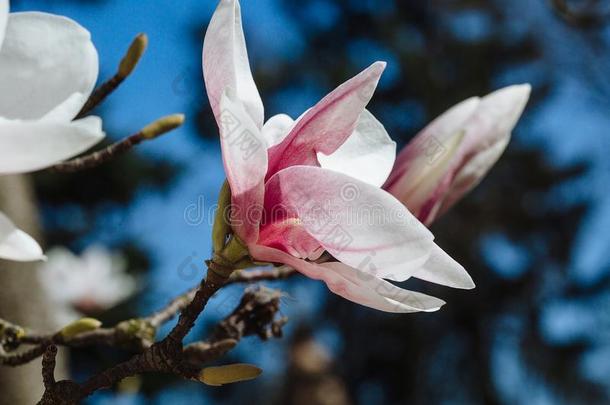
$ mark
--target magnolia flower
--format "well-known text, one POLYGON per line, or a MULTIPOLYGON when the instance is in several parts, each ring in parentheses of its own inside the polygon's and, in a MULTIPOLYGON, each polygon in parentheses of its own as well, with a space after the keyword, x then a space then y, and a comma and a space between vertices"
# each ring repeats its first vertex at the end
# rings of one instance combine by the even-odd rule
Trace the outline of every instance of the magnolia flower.
POLYGON ((48 260, 39 266, 38 275, 40 281, 51 301, 58 306, 58 324, 65 324, 75 320, 86 314, 95 314, 114 306, 132 295, 136 289, 136 282, 134 278, 126 273, 126 262, 122 256, 109 252, 104 246, 90 246, 80 256, 76 256, 66 248, 58 247, 51 249, 48 253, 48 260))
MULTIPOLYGON (((0 175, 28 172, 44 168, 85 151, 103 138, 100 118, 90 117, 73 121, 93 90, 98 74, 98 55, 90 39, 90 33, 75 22, 64 17, 34 12, 8 14, 8 0, 0 0, 0 175)), ((21 261, 38 260, 44 258, 41 248, 31 237, 16 227, 5 215, 0 212, 0 258, 21 261)))
POLYGON ((504 151, 510 139, 511 134, 529 98, 530 86, 526 84, 506 87, 481 98, 476 97, 470 98, 456 105, 436 119, 420 132, 400 153, 393 170, 383 187, 400 200, 423 222, 428 225, 445 212, 464 195, 478 184, 504 151))
POLYGON ((385 63, 377 62, 334 90, 295 121, 286 115, 276 115, 264 123, 263 105, 250 70, 242 27, 239 3, 235 0, 221 0, 207 30, 203 51, 203 68, 208 97, 219 127, 224 165, 232 196, 232 228, 256 261, 289 265, 310 278, 324 281, 331 291, 354 302, 387 312, 436 311, 445 303, 440 299, 400 288, 385 280, 403 281, 413 277, 457 288, 473 288, 474 284, 464 269, 433 242, 433 235, 392 195, 381 189, 394 163, 395 147, 384 128, 365 108, 385 67, 385 63), (337 262, 315 262, 323 252, 328 252, 337 262))

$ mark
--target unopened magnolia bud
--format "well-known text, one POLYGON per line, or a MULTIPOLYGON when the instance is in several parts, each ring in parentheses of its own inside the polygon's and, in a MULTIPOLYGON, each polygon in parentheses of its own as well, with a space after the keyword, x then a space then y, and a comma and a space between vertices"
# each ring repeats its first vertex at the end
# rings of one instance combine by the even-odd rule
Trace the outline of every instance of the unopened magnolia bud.
POLYGON ((159 119, 150 124, 144 128, 140 131, 142 136, 147 139, 152 139, 179 127, 184 123, 185 119, 184 114, 174 114, 159 119))
POLYGON ((118 75, 119 76, 124 79, 125 78, 132 73, 142 56, 146 49, 148 43, 148 39, 146 34, 139 34, 132 42, 126 54, 121 61, 119 66, 118 75))
POLYGON ((214 367, 208 367, 203 369, 200 373, 198 377, 199 380, 207 385, 216 386, 220 386, 226 384, 254 379, 262 373, 262 370, 254 365, 237 363, 229 365, 214 367))
POLYGON ((102 323, 98 320, 93 318, 82 318, 78 320, 71 323, 63 328, 60 333, 64 339, 70 339, 82 333, 95 330, 101 327, 102 323))

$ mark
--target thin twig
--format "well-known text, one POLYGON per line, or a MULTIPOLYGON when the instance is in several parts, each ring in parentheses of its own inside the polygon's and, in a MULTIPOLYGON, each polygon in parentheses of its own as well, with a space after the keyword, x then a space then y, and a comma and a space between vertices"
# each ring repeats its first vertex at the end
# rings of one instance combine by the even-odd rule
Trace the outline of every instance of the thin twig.
POLYGON ((65 162, 57 164, 49 169, 54 172, 69 173, 92 168, 112 159, 118 155, 126 152, 136 145, 142 142, 146 138, 142 138, 141 131, 122 140, 112 144, 101 150, 92 153, 88 155, 65 162))
POLYGON ((113 91, 117 89, 122 82, 132 73, 144 52, 148 43, 148 37, 144 34, 139 34, 132 42, 128 50, 120 63, 117 73, 110 79, 97 88, 91 95, 75 119, 82 118, 108 97, 113 91))
POLYGON ((180 114, 174 114, 162 118, 147 126, 138 132, 112 144, 103 149, 75 159, 52 166, 49 170, 54 172, 69 173, 92 168, 113 159, 119 155, 128 151, 143 141, 153 139, 178 127, 184 123, 184 115, 180 114))

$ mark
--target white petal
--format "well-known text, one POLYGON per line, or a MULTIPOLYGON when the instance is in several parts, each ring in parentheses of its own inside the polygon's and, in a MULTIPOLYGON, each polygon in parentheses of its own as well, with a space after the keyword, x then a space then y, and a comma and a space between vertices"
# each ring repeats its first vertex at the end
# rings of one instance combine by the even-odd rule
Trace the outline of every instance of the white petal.
POLYGON ((236 0, 221 0, 210 22, 205 36, 203 50, 203 71, 208 97, 219 126, 222 112, 220 106, 220 99, 224 89, 228 86, 234 89, 238 98, 243 104, 245 109, 257 127, 261 129, 263 124, 264 114, 263 104, 257 89, 251 73, 242 25, 240 3, 236 0))
POLYGON ((285 114, 277 114, 269 119, 263 126, 262 131, 263 136, 266 140, 269 148, 273 146, 280 143, 288 134, 290 130, 296 122, 291 117, 285 114))
POLYGON ((258 259, 264 261, 287 264, 310 278, 324 281, 330 290, 334 293, 353 302, 375 309, 386 312, 400 313, 425 312, 434 312, 444 305, 444 301, 424 294, 403 289, 377 277, 338 262, 318 264, 299 259, 276 249, 259 246, 253 246, 250 251, 258 259))
POLYGON ((16 261, 36 261, 45 259, 42 250, 36 241, 30 236, 16 227, 8 217, 0 211, 0 258, 16 261))
POLYGON ((8 0, 0 0, 0 49, 1 49, 5 33, 9 12, 9 4, 8 0))
MULTIPOLYGON (((380 278, 351 267, 339 262, 322 263, 321 266, 331 270, 353 284, 353 288, 359 291, 359 301, 354 301, 364 305, 387 312, 433 312, 438 310, 446 303, 437 298, 413 291, 403 289, 388 282, 380 278)), ((324 279, 329 279, 329 272, 325 272, 324 279)), ((332 284, 328 282, 330 290, 334 292, 332 284)), ((340 290, 342 286, 341 282, 338 286, 340 290)))
POLYGON ((92 116, 69 123, 64 123, 40 121, 20 121, 0 119, 0 174, 28 172, 44 168, 83 152, 100 141, 104 136, 101 126, 101 118, 92 116))
POLYGON ((399 268, 404 280, 427 261, 434 244, 431 232, 409 212, 406 207, 388 193, 377 187, 340 173, 313 166, 293 166, 279 172, 269 180, 266 186, 265 206, 267 210, 272 210, 274 205, 280 206, 288 210, 290 215, 297 216, 305 229, 331 254, 343 263, 369 273, 378 275, 385 268, 399 268))
POLYGON ((462 266, 439 247, 435 246, 430 257, 421 269, 414 273, 413 277, 438 284, 455 288, 468 289, 474 288, 475 284, 470 276, 462 266))
POLYGON ((341 147, 332 154, 328 156, 321 153, 316 154, 321 167, 337 171, 379 187, 385 182, 393 167, 396 155, 396 143, 392 141, 384 126, 366 109, 360 116, 355 130, 341 147))
POLYGON ((0 54, 0 116, 11 119, 36 119, 40 118, 67 100, 75 93, 83 94, 81 105, 72 105, 71 118, 74 118, 93 89, 98 76, 98 55, 91 41, 89 32, 75 22, 65 17, 42 13, 10 13, 4 42, 0 54))
POLYGON ((67 122, 71 121, 74 117, 80 110, 86 101, 88 96, 82 93, 74 93, 67 99, 50 111, 44 115, 41 119, 45 121, 67 122))

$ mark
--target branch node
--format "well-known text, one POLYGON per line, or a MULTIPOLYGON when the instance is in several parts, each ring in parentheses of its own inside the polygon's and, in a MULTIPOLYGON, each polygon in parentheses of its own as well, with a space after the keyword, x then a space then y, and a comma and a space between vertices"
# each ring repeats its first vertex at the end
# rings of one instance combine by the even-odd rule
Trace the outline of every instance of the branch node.
POLYGON ((115 326, 117 341, 122 347, 129 348, 136 351, 142 351, 154 344, 157 331, 155 327, 146 319, 131 319, 119 323, 115 326))

